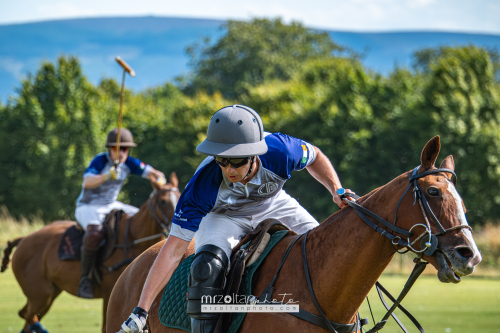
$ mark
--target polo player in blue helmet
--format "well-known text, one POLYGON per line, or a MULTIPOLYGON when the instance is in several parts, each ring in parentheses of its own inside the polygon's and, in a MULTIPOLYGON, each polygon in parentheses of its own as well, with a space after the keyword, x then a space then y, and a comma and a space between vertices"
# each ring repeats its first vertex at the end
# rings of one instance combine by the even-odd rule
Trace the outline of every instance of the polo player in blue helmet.
POLYGON ((197 151, 208 156, 199 166, 181 196, 177 205, 170 234, 151 268, 143 288, 139 303, 122 327, 121 332, 142 333, 146 323, 147 312, 158 293, 166 285, 181 259, 191 240, 195 238, 195 254, 190 273, 187 311, 191 318, 191 328, 194 333, 213 333, 220 314, 201 312, 201 295, 223 295, 226 269, 228 269, 231 250, 242 237, 267 218, 275 218, 300 235, 320 224, 297 202, 283 190, 283 185, 291 176, 291 172, 306 168, 310 174, 326 187, 333 196, 333 201, 340 206, 344 206, 336 190, 343 188, 330 161, 318 148, 305 141, 279 133, 264 133, 262 120, 253 109, 239 104, 220 109, 211 118, 206 139, 197 147, 197 151))
POLYGON ((92 271, 95 264, 100 243, 105 235, 102 225, 107 214, 114 209, 120 209, 130 216, 138 212, 138 208, 117 201, 118 195, 127 177, 132 174, 154 181, 165 178, 163 173, 129 155, 130 148, 138 146, 134 143, 132 133, 127 129, 122 127, 120 138, 120 152, 116 148, 118 129, 115 128, 108 133, 106 146, 109 152, 98 154, 90 163, 83 176, 84 180, 81 193, 77 200, 75 214, 76 220, 85 231, 83 242, 81 258, 81 278, 78 292, 78 296, 90 299, 94 298, 94 293, 92 279, 92 271), (119 161, 118 166, 113 165, 115 160, 119 161))

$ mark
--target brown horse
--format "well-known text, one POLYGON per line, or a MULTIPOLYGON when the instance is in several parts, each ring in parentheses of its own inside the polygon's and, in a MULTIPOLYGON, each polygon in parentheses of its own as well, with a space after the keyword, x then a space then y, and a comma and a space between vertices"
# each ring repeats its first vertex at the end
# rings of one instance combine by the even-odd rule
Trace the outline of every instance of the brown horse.
MULTIPOLYGON (((395 254, 391 241, 377 233, 360 219, 353 208, 347 207, 332 215, 317 227, 309 232, 306 245, 309 270, 313 289, 319 304, 328 319, 338 323, 347 324, 355 322, 356 313, 365 298, 395 254)), ((481 258, 470 231, 459 226, 466 222, 463 203, 450 180, 448 173, 441 172, 421 177, 418 182, 432 210, 445 229, 456 228, 439 237, 438 249, 433 255, 422 258, 438 269, 438 277, 443 282, 459 283, 461 276, 471 274, 481 258)), ((107 333, 118 332, 121 324, 129 315, 138 302, 146 276, 163 242, 159 242, 146 251, 129 266, 116 283, 109 302, 107 333)), ((292 248, 274 285, 273 298, 280 299, 286 292, 295 301, 299 301, 300 308, 319 315, 309 293, 302 261, 301 249, 303 237, 292 248)), ((240 332, 307 332, 328 331, 287 313, 247 313, 240 332)), ((401 175, 384 186, 374 190, 356 202, 386 220, 392 221, 398 202, 409 185, 411 171, 401 175)), ((273 249, 254 275, 251 293, 258 297, 273 277, 286 249, 298 236, 289 233, 273 249)), ((408 230, 416 224, 426 224, 419 204, 413 205, 413 197, 410 192, 403 197, 398 212, 398 227, 408 230)), ((429 141, 422 151, 420 173, 433 169, 440 149, 439 136, 429 141)), ((178 331, 162 325, 159 320, 158 310, 162 292, 159 292, 149 312, 148 322, 151 332, 157 333, 178 331)), ((452 156, 447 156, 441 164, 441 168, 455 169, 452 156)), ((432 233, 438 232, 436 226, 432 224, 432 233)), ((418 237, 418 232, 411 237, 412 242, 418 237)), ((389 230, 377 222, 381 228, 389 230)))
MULTIPOLYGON (((27 299, 27 304, 19 311, 19 315, 26 321, 24 329, 27 333, 29 325, 40 321, 50 308, 52 303, 63 290, 76 297, 80 278, 80 261, 73 260, 61 261, 58 256, 58 247, 64 232, 77 223, 70 221, 55 221, 45 226, 39 230, 25 237, 19 238, 8 244, 3 261, 2 271, 6 270, 9 260, 9 255, 13 247, 19 245, 12 258, 12 266, 15 276, 27 299)), ((160 186, 156 182, 152 182, 154 193, 135 215, 130 219, 128 237, 128 243, 143 239, 145 240, 128 248, 128 257, 134 258, 161 239, 162 228, 161 223, 169 229, 180 193, 177 188, 178 180, 176 174, 172 173, 169 178, 170 183, 160 186), (157 234, 159 237, 150 237, 157 234)), ((103 272, 102 282, 100 286, 95 286, 95 298, 103 298, 103 321, 102 332, 106 329, 106 311, 108 302, 113 286, 127 265, 125 265, 111 272, 103 272)), ((122 214, 119 223, 119 233, 116 244, 125 244, 126 225, 130 217, 126 214, 122 214)), ((116 249, 108 259, 104 262, 104 266, 111 267, 121 262, 124 258, 124 251, 116 249)))

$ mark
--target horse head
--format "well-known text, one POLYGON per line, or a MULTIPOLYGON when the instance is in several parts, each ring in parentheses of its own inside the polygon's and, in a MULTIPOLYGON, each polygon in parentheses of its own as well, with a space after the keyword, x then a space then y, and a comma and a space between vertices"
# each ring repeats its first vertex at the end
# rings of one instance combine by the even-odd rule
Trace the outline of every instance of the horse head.
POLYGON ((153 191, 150 196, 150 200, 149 209, 151 216, 157 225, 160 225, 169 232, 171 227, 171 223, 175 212, 176 205, 180 196, 180 192, 178 188, 178 179, 175 172, 172 172, 169 177, 169 182, 162 185, 155 180, 151 180, 151 184, 153 188, 153 191))
MULTIPOLYGON (((416 181, 421 190, 420 194, 423 198, 419 203, 414 194, 412 211, 409 215, 414 218, 412 224, 418 223, 424 226, 428 225, 433 236, 432 244, 437 247, 433 253, 425 252, 422 257, 438 270, 438 277, 441 282, 450 283, 459 283, 462 276, 472 274, 476 265, 482 260, 481 255, 473 239, 471 230, 464 215, 466 210, 463 202, 455 187, 454 174, 455 164, 452 156, 447 156, 442 162, 438 170, 435 165, 440 149, 440 139, 437 135, 427 143, 421 152, 421 165, 418 171, 416 181), (431 209, 426 211, 425 205, 431 209)), ((425 250, 425 241, 418 240, 419 236, 418 228, 414 228, 410 240, 418 249, 419 243, 425 250)), ((411 227, 410 225, 406 226, 400 225, 405 228, 411 227)))

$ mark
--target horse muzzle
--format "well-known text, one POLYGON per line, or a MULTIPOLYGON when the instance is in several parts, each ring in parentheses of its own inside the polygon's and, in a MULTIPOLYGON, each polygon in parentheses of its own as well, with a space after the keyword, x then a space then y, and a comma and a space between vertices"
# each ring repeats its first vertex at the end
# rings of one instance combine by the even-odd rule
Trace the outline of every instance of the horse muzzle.
POLYGON ((474 251, 472 248, 465 246, 458 246, 453 248, 438 248, 434 255, 438 265, 438 277, 441 282, 446 283, 459 283, 462 277, 473 273, 476 265, 482 260, 481 255, 478 251, 474 251))

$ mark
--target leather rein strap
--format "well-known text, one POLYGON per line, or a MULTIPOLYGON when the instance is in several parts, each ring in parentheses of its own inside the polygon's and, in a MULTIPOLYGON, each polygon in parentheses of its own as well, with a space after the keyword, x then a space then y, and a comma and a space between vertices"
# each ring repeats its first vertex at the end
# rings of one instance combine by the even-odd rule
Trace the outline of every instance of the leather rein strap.
POLYGON ((285 312, 287 313, 328 330, 333 333, 342 332, 356 332, 361 329, 362 326, 368 323, 367 319, 360 320, 359 315, 357 315, 357 322, 350 324, 342 324, 330 321, 326 317, 324 313, 321 309, 316 299, 313 289, 307 264, 306 247, 307 236, 310 230, 305 233, 296 237, 286 250, 275 275, 268 286, 264 290, 260 296, 258 301, 259 303, 278 304, 285 305, 287 304, 272 299, 273 287, 275 281, 278 276, 281 269, 293 246, 301 237, 304 237, 302 245, 302 256, 306 278, 307 283, 312 300, 321 317, 299 308, 299 312, 285 312))

